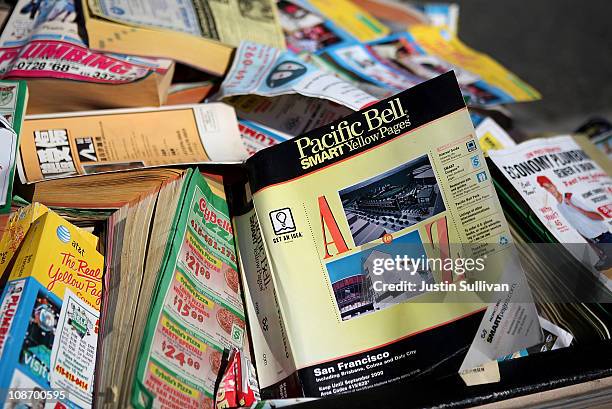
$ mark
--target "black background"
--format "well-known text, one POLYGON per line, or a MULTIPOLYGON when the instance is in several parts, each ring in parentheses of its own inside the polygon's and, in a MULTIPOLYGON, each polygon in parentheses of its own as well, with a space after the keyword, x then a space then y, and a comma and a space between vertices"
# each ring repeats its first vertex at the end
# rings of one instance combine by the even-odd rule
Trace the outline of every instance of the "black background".
POLYGON ((488 54, 535 88, 544 96, 541 101, 510 105, 509 109, 515 116, 516 125, 531 133, 540 132, 571 132, 591 115, 603 116, 612 121, 612 2, 608 0, 540 0, 524 1, 458 0, 459 8, 459 38, 469 46, 488 54))

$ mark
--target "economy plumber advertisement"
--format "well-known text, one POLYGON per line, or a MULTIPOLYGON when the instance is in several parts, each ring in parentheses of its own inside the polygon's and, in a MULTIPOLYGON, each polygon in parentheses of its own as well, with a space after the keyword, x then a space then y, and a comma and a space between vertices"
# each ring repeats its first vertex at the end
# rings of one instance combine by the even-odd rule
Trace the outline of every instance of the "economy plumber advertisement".
POLYGON ((491 151, 490 155, 494 163, 535 213, 538 219, 558 241, 565 244, 570 252, 600 278, 607 287, 612 289, 612 265, 609 254, 612 237, 612 180, 599 164, 593 160, 571 136, 567 135, 546 139, 539 139, 522 143, 504 150, 491 151))

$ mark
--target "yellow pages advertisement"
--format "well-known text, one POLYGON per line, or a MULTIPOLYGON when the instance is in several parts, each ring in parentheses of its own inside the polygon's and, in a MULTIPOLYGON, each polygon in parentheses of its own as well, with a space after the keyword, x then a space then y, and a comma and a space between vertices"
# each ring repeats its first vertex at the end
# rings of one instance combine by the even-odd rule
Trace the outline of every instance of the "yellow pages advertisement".
POLYGON ((248 156, 241 141, 234 109, 222 103, 189 105, 159 108, 127 109, 82 112, 65 114, 27 116, 22 128, 20 175, 24 183, 56 178, 163 165, 212 161, 222 162, 240 161, 248 156))
POLYGON ((294 139, 259 152, 247 161, 253 208, 235 217, 238 242, 248 295, 246 308, 256 313, 250 320, 259 379, 264 397, 304 395, 315 397, 361 390, 411 377, 465 371, 539 341, 541 337, 536 311, 520 265, 511 254, 510 234, 454 74, 447 73, 294 139))
MULTIPOLYGON (((102 273, 105 259, 96 249, 97 238, 71 224, 52 211, 47 211, 34 221, 14 257, 14 262, 0 301, 0 321, 2 325, 0 340, 0 400, 8 401, 12 390, 46 391, 47 402, 54 401, 56 407, 92 408, 95 362, 99 324, 99 313, 102 294, 102 273)), ((15 407, 24 406, 25 402, 15 402, 15 407)), ((31 209, 35 212, 39 209, 35 203, 31 209)))

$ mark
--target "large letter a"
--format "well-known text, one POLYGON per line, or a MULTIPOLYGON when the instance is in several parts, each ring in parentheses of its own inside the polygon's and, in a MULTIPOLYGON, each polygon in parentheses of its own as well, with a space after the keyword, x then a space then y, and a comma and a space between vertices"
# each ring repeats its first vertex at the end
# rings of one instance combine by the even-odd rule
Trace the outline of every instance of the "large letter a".
POLYGON ((318 201, 321 217, 321 222, 325 254, 324 259, 332 257, 333 255, 329 253, 329 245, 334 244, 336 248, 337 252, 335 255, 340 254, 349 250, 347 245, 335 220, 325 196, 319 196, 318 201), (331 237, 331 241, 327 241, 326 226, 331 237))

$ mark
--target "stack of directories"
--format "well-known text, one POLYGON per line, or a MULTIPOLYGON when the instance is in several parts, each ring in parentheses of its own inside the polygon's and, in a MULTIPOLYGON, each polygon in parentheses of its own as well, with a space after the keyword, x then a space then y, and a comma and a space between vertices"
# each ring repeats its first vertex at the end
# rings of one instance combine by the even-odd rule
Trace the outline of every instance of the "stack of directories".
MULTIPOLYGON (((86 229, 76 227, 39 203, 22 208, 12 215, 0 245, 0 273, 3 278, 4 295, 0 304, 0 317, 7 330, 0 359, 2 387, 62 392, 67 395, 40 395, 41 400, 59 400, 71 407, 91 407, 94 399, 101 405, 146 407, 152 399, 163 407, 171 407, 177 398, 162 398, 172 394, 172 386, 179 382, 189 390, 188 396, 201 407, 212 407, 215 383, 225 349, 233 347, 250 357, 231 222, 220 177, 202 175, 197 170, 172 168, 125 171, 123 177, 110 182, 106 179, 92 188, 89 203, 99 202, 105 211, 86 212, 87 200, 77 203, 75 208, 59 208, 82 225, 95 226, 96 237, 86 229), (128 191, 104 202, 101 198, 112 193, 105 185, 124 187, 142 179, 138 192, 128 191), (105 254, 104 260, 95 247, 105 254)), ((26 404, 30 398, 3 396, 26 404)), ((93 175, 90 182, 103 175, 93 175)))
POLYGON ((0 321, 2 325, 2 337, 0 341, 0 400, 7 402, 28 401, 35 405, 49 401, 61 402, 64 407, 92 407, 94 387, 94 374, 99 326, 104 258, 96 249, 98 238, 92 234, 71 224, 52 211, 37 203, 19 211, 10 221, 8 231, 0 241, 1 270, 5 279, 0 305, 0 321), (31 395, 25 400, 14 394, 20 391, 31 391, 31 395))
MULTIPOLYGON (((423 303, 395 305, 368 297, 367 289, 347 296, 321 284, 331 280, 335 288, 344 285, 340 252, 351 252, 347 272, 361 277, 359 256, 386 249, 382 238, 391 236, 399 243, 416 243, 421 252, 430 251, 428 243, 468 242, 475 235, 486 235, 495 241, 509 235, 489 179, 476 180, 464 171, 441 179, 436 174, 444 162, 461 160, 444 152, 455 143, 478 160, 482 175, 488 175, 476 141, 455 140, 455 132, 470 135, 473 129, 455 77, 449 73, 320 128, 319 134, 335 129, 372 130, 355 140, 354 150, 317 152, 317 135, 305 135, 264 152, 258 153, 246 163, 209 163, 199 150, 183 161, 201 160, 201 166, 223 174, 223 180, 166 160, 155 163, 134 154, 165 143, 159 149, 186 151, 203 144, 206 155, 223 154, 223 148, 240 146, 232 108, 219 103, 169 109, 128 110, 31 117, 24 121, 21 160, 23 176, 33 182, 33 197, 51 204, 84 226, 90 221, 96 229, 105 258, 94 398, 98 405, 114 407, 186 406, 211 407, 224 352, 236 347, 257 365, 257 378, 266 396, 323 396, 334 379, 316 376, 316 360, 322 358, 332 366, 341 354, 362 360, 357 350, 378 348, 381 356, 394 354, 399 359, 385 363, 387 382, 396 382, 402 374, 431 372, 431 379, 519 351, 541 342, 536 309, 511 309, 507 317, 525 313, 530 325, 505 341, 502 349, 489 350, 473 340, 480 326, 490 326, 481 319, 497 312, 476 294, 467 294, 466 302, 449 305, 438 303, 436 315, 417 323, 408 320, 394 330, 363 338, 363 325, 386 326, 405 315, 420 315, 423 303), (393 224, 378 223, 350 199, 357 194, 366 195, 388 182, 416 216, 403 221, 398 213, 389 209, 387 217, 398 217, 393 224), (112 154, 126 145, 119 130, 132 129, 152 144, 123 153, 144 162, 140 168, 128 163, 111 172, 96 173, 92 155, 112 154), (463 204, 461 210, 441 193, 460 181, 485 187, 483 195, 463 204), (281 191, 273 201, 264 196, 288 183, 305 184, 299 190, 310 207, 304 215, 281 191), (301 267, 308 266, 311 292, 300 292, 293 273, 276 268, 295 258, 301 253, 301 267), (457 224, 466 210, 476 208, 485 200, 490 226, 469 228, 474 219, 457 224), (352 340, 360 345, 340 342, 327 353, 307 339, 324 324, 330 341, 352 340), (367 154, 369 174, 341 178, 348 173, 339 168, 363 159, 362 153, 367 154), (223 185, 227 185, 235 202, 249 201, 251 188, 254 194, 250 209, 229 211, 223 185), (454 341, 433 352, 428 339, 447 332, 457 332, 454 341), (420 358, 409 364, 396 350, 402 345, 420 350, 420 358), (315 236, 304 234, 305 217, 322 223, 315 236), (73 155, 56 163, 40 163, 41 158, 53 158, 58 150, 73 155), (318 321, 302 319, 318 299, 318 321), (307 178, 318 177, 334 184, 330 194, 319 181, 308 185, 307 178), (97 224, 92 210, 103 209, 107 220, 97 224), (407 160, 404 152, 421 148, 421 155, 407 160), (356 185, 364 189, 348 189, 340 200, 337 190, 356 185), (427 200, 414 208, 415 199, 428 192, 427 200), (272 359, 279 371, 266 369, 265 360, 272 359), (344 213, 353 226, 336 224, 344 213), (150 123, 168 125, 170 130, 151 129, 150 123), (306 241, 321 251, 304 252, 306 241), (443 147, 436 156, 427 156, 434 146, 443 147), (97 144, 98 135, 105 139, 102 151, 97 144), (215 145, 224 139, 213 132, 225 132, 225 144, 215 145), (179 139, 173 146, 167 134, 179 139), (234 233, 240 244, 240 252, 235 246, 234 233), (270 162, 284 165, 270 169, 270 162), (440 96, 436 104, 424 104, 440 96), (319 254, 331 253, 327 259, 319 254)), ((452 275, 450 271, 422 271, 426 280, 452 275)), ((530 297, 526 284, 517 282, 516 296, 530 297)), ((349 371, 342 378, 347 385, 360 375, 349 371)), ((439 300, 436 294, 422 294, 429 301, 439 300)), ((369 382, 357 386, 364 390, 377 385, 369 382)), ((504 261, 501 253, 490 260, 504 261)))
MULTIPOLYGON (((469 368, 540 343, 539 320, 533 306, 507 310, 506 317, 521 315, 529 322, 520 333, 505 338, 502 348, 491 350, 474 339, 479 326, 489 327, 482 317, 500 314, 474 292, 458 297, 465 302, 428 304, 429 319, 398 323, 399 317, 421 315, 425 304, 407 302, 400 304, 369 298, 367 289, 349 294, 324 284, 330 281, 339 289, 347 275, 362 278, 360 257, 387 250, 381 234, 403 243, 414 243, 423 254, 434 244, 485 234, 494 241, 509 234, 489 179, 477 182, 468 174, 454 174, 455 180, 437 179, 435 174, 446 162, 462 160, 443 151, 431 158, 425 153, 440 145, 450 152, 455 143, 479 158, 482 173, 487 174, 482 155, 473 139, 467 144, 449 131, 445 140, 430 137, 452 128, 462 135, 474 131, 455 78, 449 73, 339 120, 314 134, 301 136, 299 145, 290 140, 248 159, 245 165, 223 170, 224 178, 202 174, 197 168, 176 172, 159 186, 115 211, 106 223, 105 246, 106 264, 97 367, 96 404, 107 407, 213 407, 218 376, 224 371, 224 352, 238 350, 246 360, 237 366, 237 384, 253 386, 239 388, 239 393, 250 390, 254 400, 258 383, 265 397, 325 396, 333 383, 353 384, 363 374, 348 370, 337 378, 317 375, 322 358, 328 367, 380 361, 365 371, 379 373, 380 382, 392 383, 417 373, 430 372, 432 377, 455 372, 463 365, 469 368), (421 220, 399 221, 390 228, 369 220, 364 233, 333 221, 342 217, 344 205, 353 225, 363 225, 367 213, 353 209, 351 188, 338 197, 339 186, 363 186, 362 195, 393 183, 389 191, 405 192, 401 185, 413 186, 413 178, 419 179, 419 187, 402 194, 408 203, 421 192, 429 192, 429 201, 420 208, 421 220), (388 121, 355 143, 367 143, 344 155, 333 155, 304 169, 300 154, 332 128, 353 124, 355 131, 383 111, 388 121), (461 213, 450 200, 445 206, 441 191, 460 180, 483 186, 483 194, 462 208, 476 208, 486 201, 493 231, 475 225, 473 220, 457 225, 461 213), (365 159, 370 165, 367 175, 349 175, 345 168, 365 159), (431 338, 456 331, 455 337, 442 348, 432 349, 431 338), (410 111, 410 125, 404 107, 422 106, 434 96, 445 96, 423 111, 410 111), (390 328, 394 322, 393 331, 376 331, 364 337, 367 325, 390 328), (404 154, 408 146, 421 149, 421 155, 407 160, 404 154), (394 127, 409 128, 381 139, 373 137, 394 127), (401 349, 418 349, 420 358, 409 361, 401 349), (306 219, 321 224, 308 235, 306 219), (301 194, 291 199, 280 190, 289 188, 301 194), (228 207, 224 184, 234 204, 228 207), (257 374, 249 370, 251 357, 256 365, 257 374), (332 186, 322 190, 322 179, 332 186), (270 169, 269 163, 283 164, 270 169)), ((514 295, 528 298, 530 293, 518 270, 510 269, 517 274, 514 295)), ((407 294, 430 302, 441 301, 437 294, 407 294)), ((509 252, 490 253, 492 263, 503 263, 509 252)), ((423 271, 426 280, 452 271, 423 271)), ((378 382, 364 382, 350 389, 373 389, 378 382)), ((105 175, 82 176, 92 181, 105 175)), ((349 387, 333 393, 349 392, 349 387)))
MULTIPOLYGON (((281 404, 354 392, 363 394, 408 387, 439 385, 451 396, 490 401, 513 386, 518 376, 507 368, 522 368, 610 340, 610 267, 606 244, 611 242, 610 162, 584 138, 565 136, 517 144, 492 118, 508 129, 512 121, 504 105, 540 99, 538 92, 492 59, 468 47, 457 38, 458 6, 450 4, 403 4, 381 0, 167 0, 160 2, 116 0, 17 0, 0 36, 0 398, 17 406, 55 405, 73 408, 215 408, 250 405, 259 399, 294 398, 281 404), (400 255, 451 261, 450 265, 416 267, 408 282, 428 286, 473 283, 481 276, 461 273, 454 261, 486 255, 490 285, 511 284, 511 290, 454 292, 433 290, 375 291, 375 281, 397 286, 403 276, 399 268, 376 275, 375 264, 400 255), (8 394, 26 390, 40 393, 26 396, 8 394)), ((610 125, 596 119, 580 129, 609 154, 610 125)), ((547 377, 546 367, 528 372, 534 385, 547 377)), ((426 396, 414 400, 433 407, 443 398, 426 396)))
POLYGON ((210 74, 221 77, 229 64, 233 48, 244 38, 284 48, 282 35, 272 0, 256 2, 188 2, 174 5, 175 9, 167 15, 160 15, 152 4, 146 3, 67 0, 36 1, 18 0, 0 36, 0 74, 2 78, 27 79, 32 95, 29 113, 42 113, 118 107, 158 106, 166 102, 170 92, 172 102, 200 102, 210 91, 214 81, 210 74), (173 78, 175 60, 196 69, 181 68, 173 78))

